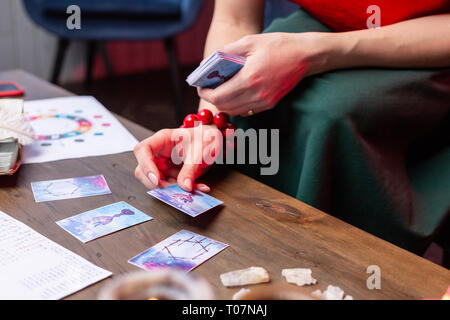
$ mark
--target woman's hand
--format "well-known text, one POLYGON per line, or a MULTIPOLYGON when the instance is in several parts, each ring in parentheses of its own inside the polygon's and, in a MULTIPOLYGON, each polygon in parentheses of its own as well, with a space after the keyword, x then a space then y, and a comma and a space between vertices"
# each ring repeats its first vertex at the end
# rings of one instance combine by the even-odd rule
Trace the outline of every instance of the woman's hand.
POLYGON ((321 41, 327 34, 319 33, 266 33, 268 34, 249 35, 224 47, 221 51, 246 57, 246 62, 244 66, 234 77, 215 89, 198 88, 198 93, 201 98, 214 105, 220 110, 235 116, 236 115, 248 116, 250 109, 254 114, 273 108, 279 100, 291 90, 305 76, 325 71, 327 60, 325 52, 325 42, 321 41))
POLYGON ((166 129, 160 130, 150 137, 142 141, 133 149, 138 162, 135 172, 135 177, 148 188, 165 187, 171 184, 178 183, 178 185, 187 191, 191 191, 197 189, 203 192, 209 192, 210 188, 204 184, 195 184, 195 180, 204 173, 207 167, 213 163, 220 153, 222 146, 222 135, 218 129, 214 126, 206 126, 201 125, 194 128, 166 129))

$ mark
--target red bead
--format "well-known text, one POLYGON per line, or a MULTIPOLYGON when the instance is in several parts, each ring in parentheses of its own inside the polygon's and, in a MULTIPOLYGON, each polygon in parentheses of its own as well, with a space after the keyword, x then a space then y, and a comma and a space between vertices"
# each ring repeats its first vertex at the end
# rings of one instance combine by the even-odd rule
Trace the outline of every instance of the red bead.
POLYGON ((222 133, 225 138, 230 138, 234 137, 235 129, 236 131, 236 126, 231 123, 228 123, 226 128, 224 129, 222 129, 222 133))
POLYGON ((159 170, 164 171, 168 169, 168 159, 161 157, 157 157, 159 158, 155 158, 155 162, 159 170))
POLYGON ((197 115, 193 114, 188 114, 184 119, 183 123, 186 128, 190 128, 194 127, 196 121, 198 121, 198 119, 197 115))
POLYGON ((222 129, 226 128, 229 121, 229 117, 227 113, 223 112, 220 112, 216 114, 213 119, 214 124, 216 125, 218 129, 222 130, 222 129))
POLYGON ((207 109, 202 109, 198 111, 197 115, 198 119, 202 122, 203 125, 207 125, 211 124, 213 119, 213 115, 211 111, 207 109))

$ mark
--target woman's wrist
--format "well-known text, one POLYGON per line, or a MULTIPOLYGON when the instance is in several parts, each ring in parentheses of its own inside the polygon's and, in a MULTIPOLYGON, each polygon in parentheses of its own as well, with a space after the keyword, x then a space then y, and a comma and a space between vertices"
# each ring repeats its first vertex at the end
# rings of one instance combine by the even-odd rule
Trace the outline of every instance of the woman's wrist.
POLYGON ((200 99, 199 107, 198 110, 207 109, 211 111, 213 115, 214 115, 220 111, 212 104, 202 99, 200 99))
MULTIPOLYGON (((361 67, 386 66, 393 66, 395 61, 393 52, 397 52, 401 47, 401 41, 393 41, 390 37, 386 36, 385 29, 367 29, 362 30, 334 33, 318 33, 315 38, 318 54, 322 62, 319 66, 320 72, 324 72, 334 70, 361 67)), ((401 67, 401 62, 397 64, 401 67)))
POLYGON ((302 33, 298 34, 298 46, 299 50, 305 50, 305 41, 307 47, 310 48, 310 54, 306 62, 308 65, 308 70, 306 75, 310 76, 311 75, 318 74, 333 70, 352 67, 355 62, 352 57, 354 53, 357 42, 357 40, 346 33, 311 32, 309 33, 302 33))

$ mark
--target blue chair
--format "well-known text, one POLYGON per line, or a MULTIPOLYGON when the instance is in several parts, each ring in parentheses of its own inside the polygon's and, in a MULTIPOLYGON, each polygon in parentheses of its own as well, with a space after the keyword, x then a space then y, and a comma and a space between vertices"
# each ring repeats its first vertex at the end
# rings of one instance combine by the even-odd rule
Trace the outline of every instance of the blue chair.
POLYGON ((156 40, 163 39, 170 64, 171 75, 178 121, 181 122, 183 114, 182 98, 174 36, 190 28, 196 20, 198 14, 204 3, 204 0, 22 0, 31 19, 38 25, 59 38, 51 79, 53 83, 57 84, 66 52, 71 40, 82 40, 87 41, 87 68, 85 80, 85 86, 89 86, 92 80, 92 73, 94 57, 99 47, 107 70, 111 73, 112 69, 103 45, 99 46, 102 42, 110 40, 156 40), (69 16, 66 12, 70 5, 78 5, 81 10, 81 30, 68 30, 66 23, 69 16))

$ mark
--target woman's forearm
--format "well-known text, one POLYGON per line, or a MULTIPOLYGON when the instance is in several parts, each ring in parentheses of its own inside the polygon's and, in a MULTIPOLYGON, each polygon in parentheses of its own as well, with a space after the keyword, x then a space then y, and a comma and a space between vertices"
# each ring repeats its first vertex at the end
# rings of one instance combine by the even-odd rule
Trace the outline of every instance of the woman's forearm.
MULTIPOLYGON (((259 31, 249 28, 242 28, 237 25, 232 25, 226 22, 213 22, 210 28, 206 42, 204 52, 204 58, 208 57, 212 53, 227 44, 238 40, 244 36, 250 34, 258 33, 259 31)), ((214 114, 218 112, 217 108, 213 105, 203 100, 200 100, 199 109, 203 109, 206 108, 211 110, 214 114)))
MULTIPOLYGON (((246 1, 236 0, 216 0, 214 13, 210 28, 207 37, 204 50, 204 59, 227 44, 231 43, 240 39, 246 35, 260 33, 262 30, 264 11, 264 0, 250 0, 246 1)), ((217 108, 213 105, 200 99, 199 109, 205 108, 210 109, 213 113, 217 113, 217 108)))
POLYGON ((204 52, 204 58, 208 57, 212 53, 217 50, 229 43, 236 41, 249 34, 256 34, 262 31, 261 30, 260 27, 247 24, 240 25, 231 21, 216 21, 215 22, 213 18, 208 34, 205 45, 204 52))
POLYGON ((421 68, 444 67, 450 66, 450 13, 414 19, 379 28, 323 35, 324 47, 328 52, 325 65, 327 70, 357 67, 381 67, 404 68, 421 68))

